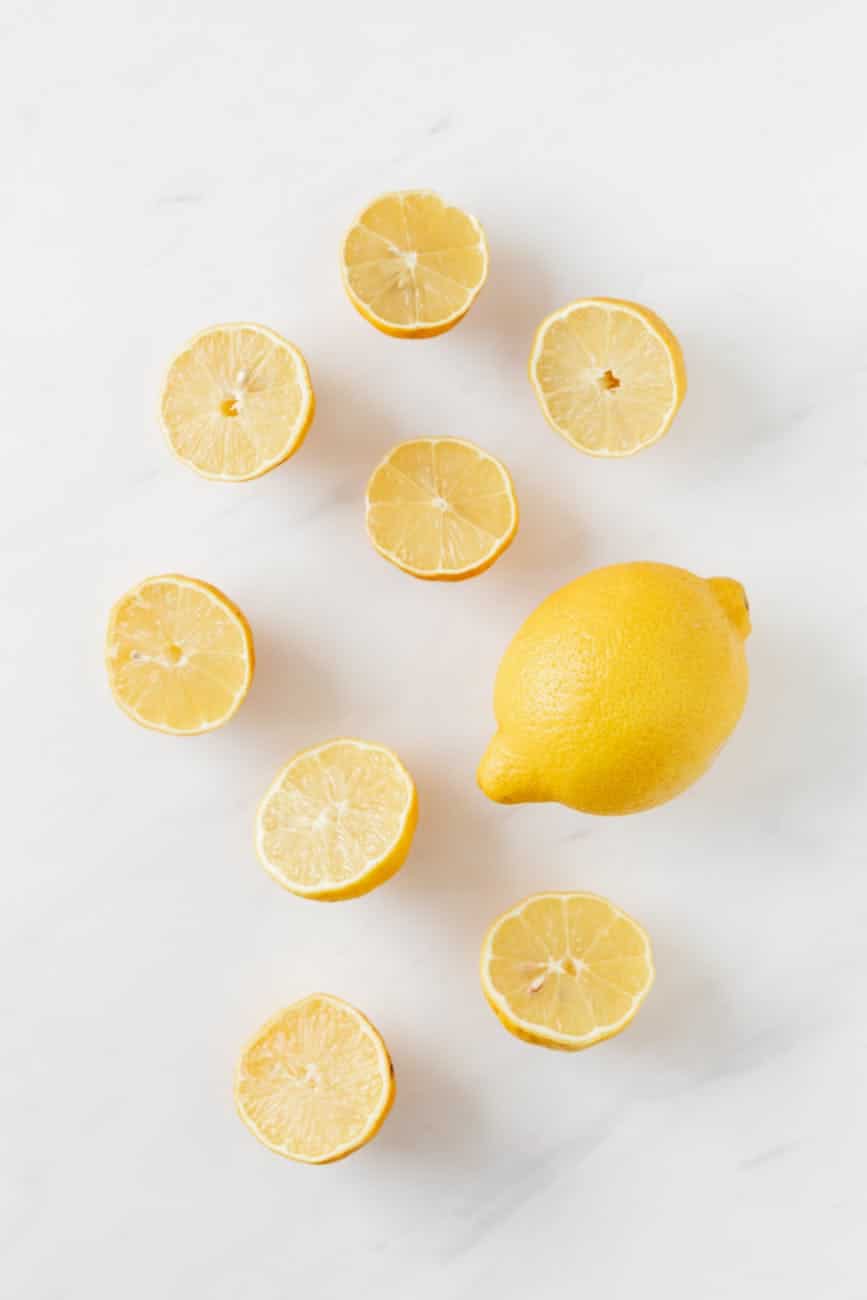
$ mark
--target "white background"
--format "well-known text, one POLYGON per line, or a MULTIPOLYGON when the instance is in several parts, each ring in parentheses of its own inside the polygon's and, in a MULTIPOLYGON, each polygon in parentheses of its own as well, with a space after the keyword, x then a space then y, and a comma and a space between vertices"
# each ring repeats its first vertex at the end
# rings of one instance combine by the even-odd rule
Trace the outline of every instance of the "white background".
POLYGON ((269 3, 7 3, 2 22, 2 570, 6 827, 0 926, 3 1297, 12 1300, 283 1300, 287 1297, 663 1296, 686 1300, 863 1298, 865 1030, 865 382, 864 27, 859 4, 779 3, 369 6, 269 3), (744 581, 753 607, 751 700, 730 746, 698 787, 662 810, 622 820, 594 820, 555 806, 494 807, 475 788, 474 769, 492 728, 491 685, 501 650, 538 599, 590 566, 652 558, 744 581), (475 960, 486 923, 528 891, 583 886, 610 896, 647 925, 657 952, 658 984, 633 1027, 616 1041, 576 1057, 526 1047, 504 1033, 480 997, 475 960), (257 864, 250 841, 255 804, 279 765, 298 748, 346 732, 394 745, 417 777, 422 821, 402 875, 366 900, 327 908, 280 892, 257 864), (294 1166, 259 1147, 234 1116, 230 1085, 238 1047, 274 1009, 317 987, 351 998, 378 1023, 395 1057, 399 1099, 378 1140, 351 1160, 323 1170, 294 1166), (685 348, 691 391, 665 443, 625 463, 583 458, 544 425, 524 373, 533 328, 550 309, 597 292, 647 302, 670 322, 685 348), (258 483, 220 487, 172 461, 154 419, 161 374, 172 353, 199 327, 234 318, 264 321, 296 340, 311 363, 319 414, 300 455, 258 483), (139 578, 171 569, 210 579, 240 603, 254 626, 259 669, 248 703, 223 732, 180 742, 135 728, 111 703, 100 658, 108 605, 139 578), (371 467, 396 440, 429 433, 470 437, 506 460, 516 479, 523 524, 511 551, 484 577, 451 587, 417 583, 381 561, 364 538, 363 491, 371 467), (344 301, 336 260, 345 225, 380 190, 431 186, 480 217, 491 241, 490 282, 467 320, 446 338, 412 345, 378 336, 344 301))

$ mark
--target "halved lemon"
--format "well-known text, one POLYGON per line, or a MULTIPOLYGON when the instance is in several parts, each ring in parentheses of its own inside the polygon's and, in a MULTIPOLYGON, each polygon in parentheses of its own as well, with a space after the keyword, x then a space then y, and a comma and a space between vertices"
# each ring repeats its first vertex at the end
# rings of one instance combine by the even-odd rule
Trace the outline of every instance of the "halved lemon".
POLYGON ((487 569, 510 544, 518 528, 518 507, 512 479, 503 464, 470 442, 452 438, 427 438, 403 443, 394 448, 371 474, 366 493, 367 530, 374 546, 386 559, 414 577, 437 580, 457 580, 471 577, 487 569))
POLYGON ((254 650, 251 630, 242 612, 222 593, 208 583, 175 574, 147 578, 125 594, 111 609, 106 639, 106 662, 110 685, 117 704, 142 726, 177 735, 193 735, 212 730, 232 718, 249 690, 254 670, 254 650))
POLYGON ((299 349, 271 329, 250 322, 214 326, 199 333, 179 352, 169 367, 161 399, 161 421, 170 446, 178 458, 208 479, 237 482, 257 478, 292 456, 302 444, 314 416, 314 396, 307 365, 299 349))
POLYGON ((338 997, 314 993, 282 1010, 262 1027, 242 1052, 235 1078, 235 1099, 242 1121, 265 1146, 282 1156, 309 1164, 326 1164, 343 1158, 369 1141, 381 1126, 393 1102, 395 1090, 393 1065, 381 1035, 363 1014, 338 997))
POLYGON ((381 331, 394 337, 428 338, 448 331, 464 317, 484 284, 488 268, 488 253, 485 235, 476 219, 428 190, 387 193, 371 203, 360 215, 345 237, 342 252, 342 270, 347 296, 362 316, 381 331))
POLYGON ((386 747, 353 739, 337 739, 299 753, 279 772, 260 805, 256 820, 256 849, 266 870, 285 888, 303 897, 327 901, 351 898, 365 894, 395 874, 407 857, 417 822, 418 804, 415 783, 398 756, 386 747))
POLYGON ((650 942, 642 927, 607 900, 588 893, 568 892, 535 894, 497 918, 484 939, 481 958, 481 982, 486 999, 507 1030, 530 1043, 566 1050, 580 1050, 619 1033, 633 1018, 652 985, 654 973, 650 942))
POLYGON ((631 302, 605 298, 577 300, 548 317, 538 329, 530 357, 530 379, 545 416, 551 426, 578 449, 599 457, 626 457, 651 445, 665 435, 686 393, 686 373, 681 347, 669 327, 652 310, 631 302))

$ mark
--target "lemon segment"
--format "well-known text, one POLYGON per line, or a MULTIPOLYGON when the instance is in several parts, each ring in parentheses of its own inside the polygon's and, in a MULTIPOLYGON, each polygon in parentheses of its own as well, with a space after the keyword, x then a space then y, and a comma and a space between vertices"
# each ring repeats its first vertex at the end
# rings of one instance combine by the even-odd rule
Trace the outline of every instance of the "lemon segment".
POLYGON ((609 902, 589 893, 570 892, 535 894, 498 918, 489 929, 483 944, 481 959, 481 981, 486 1000, 506 1028, 518 1037, 535 1044, 565 1050, 580 1050, 619 1033, 632 1020, 653 983, 654 969, 649 939, 641 926, 609 902))
POLYGON ((411 440, 394 448, 375 470, 367 486, 366 503, 367 531, 376 550, 393 564, 415 577, 434 580, 460 580, 485 571, 511 543, 518 527, 518 507, 512 480, 506 468, 495 458, 467 441, 449 438, 411 440))
POLYGON ((165 380, 161 403, 161 423, 174 455, 208 479, 236 482, 258 478, 290 457, 301 446, 314 416, 314 396, 307 365, 298 348, 269 328, 251 323, 218 325, 198 333, 172 361, 165 380))
POLYGON ((498 729, 479 765, 478 784, 491 799, 504 803, 556 801, 588 814, 618 815, 642 811, 663 804, 691 786, 709 768, 741 716, 748 692, 748 669, 744 643, 751 627, 743 586, 732 579, 706 579, 674 566, 652 563, 630 563, 593 570, 543 600, 517 632, 500 663, 493 691, 498 729))
POLYGON ((262 801, 256 817, 256 849, 268 873, 288 890, 306 898, 331 901, 357 897, 373 889, 398 872, 408 854, 419 815, 415 783, 399 758, 388 748, 353 739, 338 739, 298 754, 281 770, 262 801))
POLYGON ((326 1164, 345 1157, 369 1141, 379 1129, 393 1102, 395 1091, 393 1066, 381 1035, 363 1014, 339 998, 315 993, 282 1010, 260 1029, 243 1051, 235 1075, 235 1100, 241 1119, 258 1140, 275 1153, 306 1164, 326 1164))
POLYGON ((165 575, 146 579, 121 597, 110 613, 106 641, 106 664, 111 690, 118 705, 142 726, 177 735, 194 735, 211 730, 227 722, 239 708, 251 684, 254 668, 254 650, 251 630, 243 614, 223 593, 205 582, 179 575, 165 575))
POLYGON ((686 393, 686 370, 680 345, 669 327, 653 311, 636 303, 608 298, 594 298, 575 301, 547 318, 537 330, 528 366, 532 385, 548 423, 577 448, 597 457, 627 457, 655 443, 667 432, 686 393))
POLYGON ((362 316, 382 332, 396 337, 429 338, 449 330, 463 318, 483 286, 488 271, 488 251, 484 233, 474 217, 444 202, 435 192, 417 190, 385 194, 368 205, 347 233, 342 250, 342 273, 347 296, 362 316))

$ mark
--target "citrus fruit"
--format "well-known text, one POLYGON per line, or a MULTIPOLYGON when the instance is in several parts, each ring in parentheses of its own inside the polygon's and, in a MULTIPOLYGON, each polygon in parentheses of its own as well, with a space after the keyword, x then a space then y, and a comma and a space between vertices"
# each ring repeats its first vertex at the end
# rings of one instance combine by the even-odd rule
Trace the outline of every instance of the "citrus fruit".
POLYGON ((282 1156, 309 1164, 325 1164, 343 1158, 369 1141, 377 1132, 390 1109, 395 1095, 394 1072, 383 1038, 363 1014, 338 997, 313 993, 281 1011, 262 1027, 242 1052, 235 1078, 235 1099, 242 1121, 265 1146, 282 1156))
POLYGON ((518 507, 511 476, 497 459, 467 441, 451 438, 426 438, 403 443, 391 450, 370 476, 366 495, 367 529, 373 545, 385 558, 414 577, 437 580, 457 580, 475 576, 489 567, 512 541, 518 527, 518 507))
POLYGON ((106 663, 111 689, 118 705, 142 726, 177 735, 190 735, 212 730, 229 720, 240 706, 250 686, 254 668, 254 651, 251 630, 243 614, 223 593, 205 582, 175 574, 147 578, 125 594, 114 606, 110 614, 106 642, 106 663))
POLYGON ((298 348, 271 329, 251 323, 216 325, 197 334, 174 358, 166 375, 161 402, 161 420, 168 442, 177 457, 206 478, 227 481, 243 481, 257 478, 289 458, 301 446, 314 415, 314 396, 307 365, 298 348))
POLYGON ((535 894, 497 918, 484 939, 481 958, 481 981, 486 1000, 508 1031, 530 1043, 566 1050, 579 1050, 616 1035, 631 1021, 649 991, 655 975, 648 936, 637 923, 605 899, 583 892, 535 894))
POLYGON ((383 746, 352 739, 338 739, 297 754, 278 774, 259 807, 256 822, 256 848, 265 869, 285 888, 304 897, 329 901, 351 898, 367 893, 396 873, 407 857, 417 822, 417 791, 408 771, 394 753, 383 746))
POLYGON ((477 779, 487 795, 498 802, 556 801, 591 814, 636 813, 666 802, 692 784, 710 764, 742 714, 749 676, 743 643, 751 628, 743 586, 728 578, 703 579, 677 567, 651 563, 630 563, 598 569, 568 584, 543 601, 515 635, 498 668, 493 698, 498 730, 482 760, 477 779))
POLYGON ((530 358, 530 380, 549 425, 580 450, 596 456, 625 457, 657 442, 667 431, 686 393, 686 372, 680 345, 669 327, 652 310, 631 302, 605 298, 578 300, 547 317, 537 331, 530 358))
POLYGON ((428 338, 448 331, 464 317, 484 284, 488 268, 488 253, 485 235, 474 217, 447 203, 431 191, 413 190, 385 194, 368 205, 348 231, 342 248, 342 273, 348 297, 364 318, 383 332, 396 337, 428 338))

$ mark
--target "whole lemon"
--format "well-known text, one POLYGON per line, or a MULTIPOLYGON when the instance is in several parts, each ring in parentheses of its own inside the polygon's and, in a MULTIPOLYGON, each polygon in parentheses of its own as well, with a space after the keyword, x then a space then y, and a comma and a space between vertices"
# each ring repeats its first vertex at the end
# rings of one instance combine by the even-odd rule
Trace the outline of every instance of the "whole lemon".
POLYGON ((595 569, 549 596, 520 628, 499 666, 493 703, 499 728, 479 765, 478 782, 489 798, 502 803, 556 801, 584 812, 606 815, 638 812, 658 806, 685 790, 707 769, 739 719, 747 696, 748 674, 744 643, 751 629, 744 587, 729 578, 703 579, 681 568, 655 563, 630 563, 595 569))

